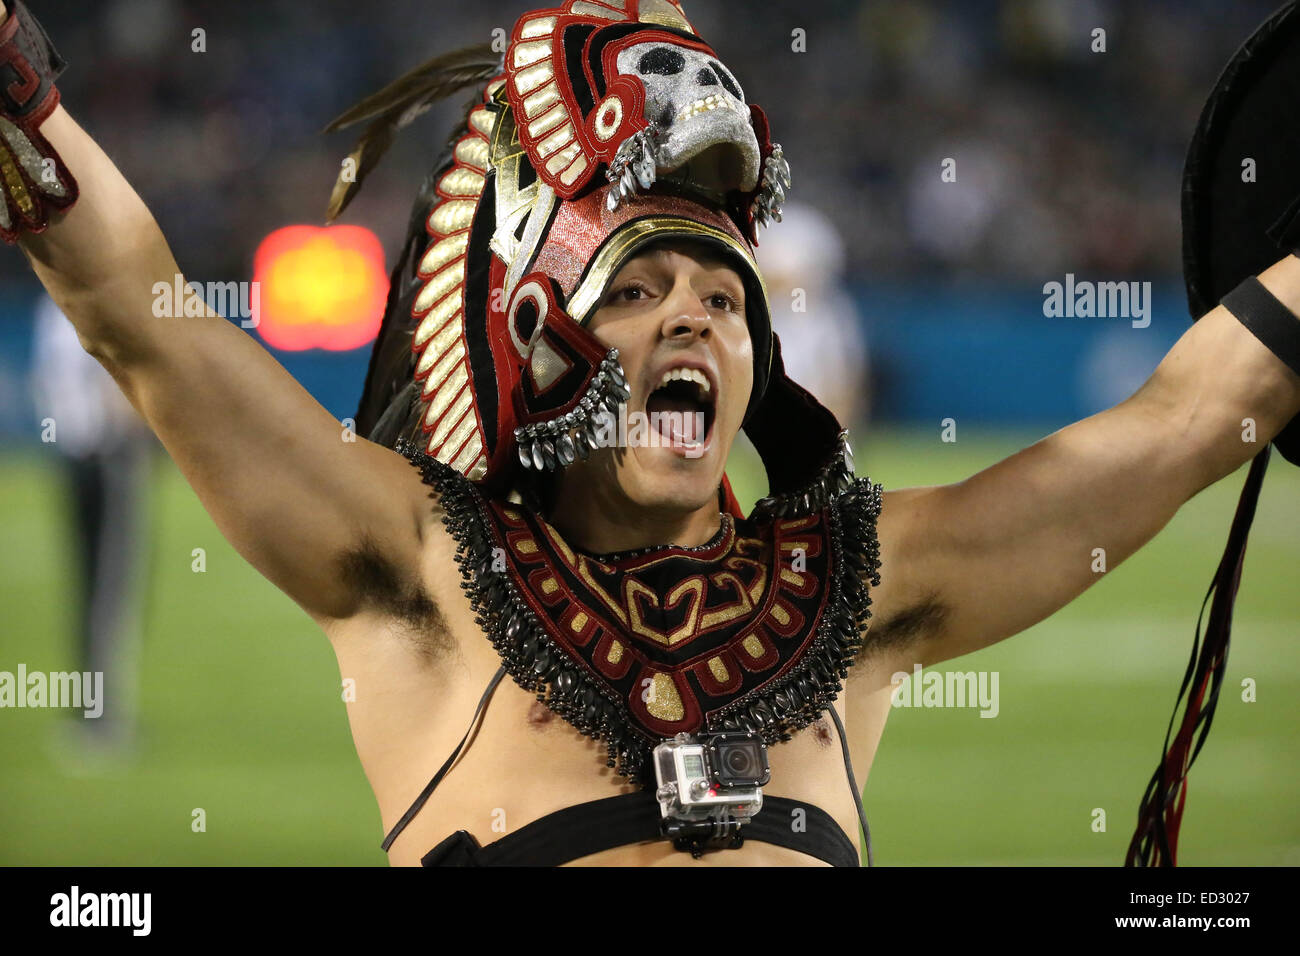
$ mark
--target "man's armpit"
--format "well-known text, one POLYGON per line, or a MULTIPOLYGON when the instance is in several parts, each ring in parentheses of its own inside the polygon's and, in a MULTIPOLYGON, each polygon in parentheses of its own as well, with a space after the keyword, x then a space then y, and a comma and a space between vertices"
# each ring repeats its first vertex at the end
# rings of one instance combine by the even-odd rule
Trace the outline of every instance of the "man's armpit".
POLYGON ((861 663, 880 654, 898 655, 913 648, 922 642, 934 638, 943 631, 950 615, 950 608, 941 601, 934 592, 900 612, 880 621, 873 621, 868 628, 866 640, 854 663, 861 663))
POLYGON ((426 657, 431 660, 441 656, 453 648, 448 627, 442 613, 413 573, 396 568, 372 539, 367 538, 340 558, 341 578, 357 597, 362 609, 376 613, 397 623, 410 631, 426 657))

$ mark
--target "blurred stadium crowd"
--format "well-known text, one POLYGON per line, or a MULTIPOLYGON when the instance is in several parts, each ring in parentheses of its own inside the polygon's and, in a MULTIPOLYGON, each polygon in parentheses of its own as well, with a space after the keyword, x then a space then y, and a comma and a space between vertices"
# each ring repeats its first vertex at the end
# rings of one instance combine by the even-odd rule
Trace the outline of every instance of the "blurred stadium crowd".
MULTIPOLYGON (((719 0, 686 0, 687 13, 746 85, 747 98, 764 105, 794 167, 796 197, 828 213, 844 237, 848 275, 967 276, 1015 281, 1096 269, 1110 276, 1177 274, 1179 263, 1178 183, 1184 151, 1207 90, 1237 44, 1277 5, 1271 0, 766 0, 719 31, 725 5, 719 0), (940 163, 959 156, 958 178, 976 189, 936 190, 940 163), (1106 30, 1106 53, 1092 52, 1097 27, 1106 30), (791 51, 801 29, 807 52, 791 51)), ((261 0, 105 0, 92 4, 31 1, 72 66, 60 82, 67 104, 121 167, 155 212, 187 275, 201 279, 246 276, 257 241, 273 229, 290 222, 319 222, 351 134, 321 137, 318 130, 348 105, 434 54, 490 39, 533 3, 460 4, 442 0, 390 0, 361 6, 352 0, 261 0), (203 28, 206 53, 192 52, 191 30, 203 28)), ((404 135, 346 218, 374 229, 394 256, 414 191, 462 105, 454 100, 439 106, 404 135)), ((0 277, 28 277, 21 258, 0 256, 0 277)))

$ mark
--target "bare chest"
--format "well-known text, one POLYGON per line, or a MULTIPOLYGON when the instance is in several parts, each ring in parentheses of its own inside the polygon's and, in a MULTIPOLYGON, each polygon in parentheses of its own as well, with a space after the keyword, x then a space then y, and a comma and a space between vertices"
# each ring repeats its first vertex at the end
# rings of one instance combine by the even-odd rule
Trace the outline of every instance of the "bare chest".
MULTIPOLYGON (((384 627, 353 642, 335 640, 342 674, 352 674, 357 697, 347 705, 357 751, 376 795, 385 833, 396 823, 471 727, 476 706, 501 661, 472 617, 452 609, 446 615, 452 641, 425 642, 415 635, 384 627)), ((394 865, 416 865, 425 853, 453 831, 464 829, 483 846, 559 809, 633 790, 608 764, 604 745, 582 734, 507 676, 500 682, 474 727, 467 748, 389 853, 394 865)), ((792 738, 768 748, 773 779, 764 792, 821 807, 855 841, 859 830, 838 734, 832 721, 825 715, 792 738)), ((594 865, 815 865, 820 862, 789 850, 757 843, 724 855, 711 854, 696 862, 665 843, 620 847, 580 861, 594 865)), ((880 731, 867 726, 855 733, 849 721, 849 735, 859 784, 864 782, 880 731)), ((844 696, 835 704, 844 718, 844 696)))

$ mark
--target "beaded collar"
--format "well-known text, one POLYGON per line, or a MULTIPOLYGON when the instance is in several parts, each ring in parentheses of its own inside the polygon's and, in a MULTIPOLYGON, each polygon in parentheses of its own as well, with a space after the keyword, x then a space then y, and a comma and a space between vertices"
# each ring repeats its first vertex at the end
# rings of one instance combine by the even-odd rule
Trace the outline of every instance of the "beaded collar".
POLYGON ((654 785, 649 753, 664 738, 707 730, 757 731, 768 744, 784 741, 816 719, 836 697, 863 642, 870 615, 869 585, 879 585, 879 549, 875 533, 882 488, 852 475, 851 460, 839 452, 806 490, 759 502, 748 519, 725 517, 717 535, 699 548, 661 546, 610 555, 590 556, 571 547, 541 516, 520 505, 491 499, 456 471, 404 443, 398 447, 439 495, 446 526, 456 541, 462 583, 480 624, 513 679, 582 733, 606 742, 609 766, 643 786, 654 785))
POLYGON ((732 517, 725 513, 719 512, 720 527, 709 540, 699 546, 687 547, 672 545, 654 545, 642 548, 605 553, 595 553, 573 546, 575 552, 596 561, 607 564, 669 550, 674 550, 681 553, 692 554, 706 553, 716 548, 732 531, 732 517))

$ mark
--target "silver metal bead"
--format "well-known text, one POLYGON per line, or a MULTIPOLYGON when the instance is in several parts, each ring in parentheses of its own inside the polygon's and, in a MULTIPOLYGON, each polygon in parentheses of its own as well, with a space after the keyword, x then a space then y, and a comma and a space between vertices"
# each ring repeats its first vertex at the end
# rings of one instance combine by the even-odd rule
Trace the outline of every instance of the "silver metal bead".
POLYGON ((656 164, 654 158, 648 152, 644 152, 641 158, 635 165, 635 175, 642 189, 649 190, 655 181, 656 175, 656 164))
POLYGON ((565 466, 571 465, 574 461, 576 456, 576 450, 573 439, 569 434, 564 434, 557 440, 556 449, 558 460, 565 466))

